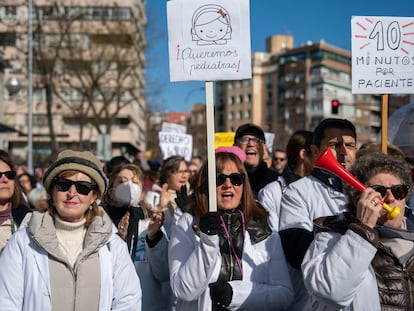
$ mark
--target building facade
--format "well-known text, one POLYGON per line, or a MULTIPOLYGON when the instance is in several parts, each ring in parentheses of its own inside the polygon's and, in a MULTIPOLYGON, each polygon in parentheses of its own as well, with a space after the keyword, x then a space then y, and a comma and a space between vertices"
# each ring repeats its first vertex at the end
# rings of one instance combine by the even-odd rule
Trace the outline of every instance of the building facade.
POLYGON ((206 105, 201 103, 196 103, 198 104, 193 105, 191 109, 191 116, 188 120, 187 129, 188 134, 192 135, 193 139, 193 151, 192 156, 199 156, 203 158, 204 161, 207 157, 207 130, 206 109, 206 105))
POLYGON ((0 49, 10 66, 4 69, 4 81, 14 77, 22 82, 22 89, 11 97, 4 92, 0 101, 3 111, 3 122, 26 134, 10 136, 8 143, 8 148, 18 161, 24 161, 27 154, 27 144, 29 132, 30 106, 32 111, 32 124, 33 156, 35 165, 63 148, 77 148, 94 152, 106 160, 115 155, 134 155, 139 151, 146 151, 146 104, 144 96, 145 80, 144 76, 145 62, 144 54, 146 43, 144 30, 146 23, 145 0, 123 0, 119 1, 99 0, 88 1, 68 0, 31 0, 32 18, 30 19, 28 1, 16 0, 17 1, 4 0, 0 5, 0 49), (31 22, 32 28, 32 41, 28 40, 28 26, 31 22), (29 42, 31 43, 33 54, 29 59, 29 42))
MULTIPOLYGON (((328 44, 322 41, 314 43, 310 42, 298 47, 293 47, 293 37, 276 35, 266 39, 267 52, 253 52, 253 70, 252 79, 236 81, 220 81, 216 83, 216 100, 215 121, 216 131, 220 132, 235 131, 241 124, 251 122, 262 126, 264 130, 275 134, 274 148, 284 148, 291 134, 297 130, 313 130, 322 119, 330 117, 339 117, 346 118, 353 122, 357 129, 359 142, 376 141, 381 125, 381 97, 369 95, 353 95, 351 85, 351 53, 347 51, 328 44), (339 101, 338 114, 333 114, 331 108, 332 99, 339 101)), ((390 113, 397 108, 409 101, 408 96, 402 97, 390 97, 390 113)))

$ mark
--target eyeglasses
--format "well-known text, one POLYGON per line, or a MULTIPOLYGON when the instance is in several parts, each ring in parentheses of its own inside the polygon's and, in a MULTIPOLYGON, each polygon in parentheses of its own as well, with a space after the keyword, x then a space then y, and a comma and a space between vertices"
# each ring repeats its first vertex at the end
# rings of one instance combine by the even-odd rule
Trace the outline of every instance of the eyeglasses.
POLYGON ((257 144, 257 143, 262 142, 262 143, 265 142, 261 139, 257 137, 250 137, 244 136, 240 138, 239 137, 239 142, 243 144, 247 144, 251 141, 257 144))
POLYGON ((275 161, 279 161, 283 162, 287 159, 283 158, 275 157, 272 159, 275 161))
POLYGON ((243 173, 232 173, 229 175, 224 174, 222 173, 218 173, 216 177, 216 186, 220 186, 224 184, 226 182, 227 178, 229 178, 231 183, 235 186, 239 186, 243 184, 245 176, 243 173))
POLYGON ((406 185, 401 184, 399 185, 395 185, 388 187, 387 187, 380 185, 373 185, 368 187, 370 187, 381 194, 381 197, 384 198, 387 194, 387 190, 390 189, 392 194, 397 200, 401 200, 405 198, 407 196, 409 187, 406 185))
POLYGON ((72 187, 70 186, 75 185, 76 190, 79 194, 84 195, 85 195, 89 194, 92 190, 96 188, 97 184, 93 182, 81 181, 74 181, 62 178, 58 178, 60 179, 54 179, 54 185, 57 190, 63 192, 67 191, 72 187))
POLYGON ((191 172, 188 170, 179 170, 174 173, 175 174, 188 174, 191 172))
POLYGON ((4 174, 8 179, 13 180, 14 180, 16 176, 16 172, 14 171, 7 171, 3 172, 0 172, 0 177, 1 179, 4 174))

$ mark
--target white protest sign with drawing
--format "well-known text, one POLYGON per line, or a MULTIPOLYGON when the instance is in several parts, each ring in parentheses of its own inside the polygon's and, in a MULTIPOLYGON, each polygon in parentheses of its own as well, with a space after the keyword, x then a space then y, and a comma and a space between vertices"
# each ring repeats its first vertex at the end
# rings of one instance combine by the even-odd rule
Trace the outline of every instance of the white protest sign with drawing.
POLYGON ((385 17, 363 16, 353 16, 351 20, 352 40, 352 94, 401 94, 414 93, 414 17, 385 17))
POLYGON ((164 159, 174 155, 179 155, 184 157, 186 161, 190 161, 192 156, 193 143, 193 139, 192 135, 170 132, 159 132, 159 145, 164 159))
POLYGON ((191 0, 174 0, 167 2, 170 76, 171 81, 201 81, 244 79, 251 78, 251 59, 250 36, 249 2, 245 0, 201 0, 197 1, 191 0))
POLYGON ((250 7, 249 0, 173 0, 167 2, 168 36, 169 53, 170 81, 206 81, 206 88, 207 157, 209 162, 208 169, 209 211, 216 211, 216 171, 214 147, 214 103, 213 80, 234 80, 251 79, 250 15, 250 7))

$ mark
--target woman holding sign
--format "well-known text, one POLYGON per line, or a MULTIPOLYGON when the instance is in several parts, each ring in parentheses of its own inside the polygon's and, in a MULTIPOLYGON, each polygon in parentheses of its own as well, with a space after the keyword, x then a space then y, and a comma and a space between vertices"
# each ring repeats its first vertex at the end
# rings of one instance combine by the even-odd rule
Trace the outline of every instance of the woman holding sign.
POLYGON ((283 251, 278 233, 271 230, 268 225, 268 213, 257 204, 251 190, 244 166, 237 154, 244 156, 238 147, 231 147, 227 152, 216 152, 217 177, 216 182, 217 212, 208 212, 208 196, 207 163, 202 167, 193 184, 190 211, 183 214, 172 232, 169 248, 169 260, 171 285, 177 298, 177 310, 278 310, 287 308, 293 299, 292 287, 283 251))

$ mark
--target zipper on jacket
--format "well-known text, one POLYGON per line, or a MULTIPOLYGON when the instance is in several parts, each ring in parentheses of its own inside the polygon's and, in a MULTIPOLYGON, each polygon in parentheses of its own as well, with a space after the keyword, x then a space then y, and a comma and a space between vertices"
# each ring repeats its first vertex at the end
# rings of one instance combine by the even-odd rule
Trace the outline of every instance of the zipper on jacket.
POLYGON ((234 272, 234 260, 232 252, 230 243, 232 243, 232 237, 230 227, 231 229, 231 215, 228 215, 227 223, 227 227, 229 234, 229 238, 230 240, 228 241, 229 253, 230 270, 230 274, 229 281, 233 280, 234 272))
POLYGON ((407 269, 407 263, 402 266, 402 270, 404 275, 404 279, 407 285, 407 308, 410 309, 411 309, 412 305, 412 285, 410 281, 410 275, 408 270, 407 269))

